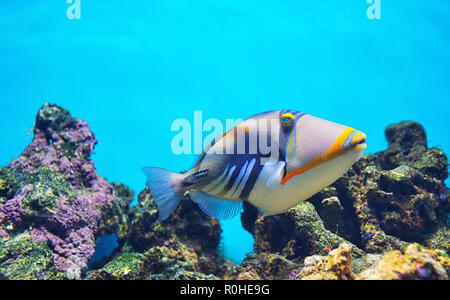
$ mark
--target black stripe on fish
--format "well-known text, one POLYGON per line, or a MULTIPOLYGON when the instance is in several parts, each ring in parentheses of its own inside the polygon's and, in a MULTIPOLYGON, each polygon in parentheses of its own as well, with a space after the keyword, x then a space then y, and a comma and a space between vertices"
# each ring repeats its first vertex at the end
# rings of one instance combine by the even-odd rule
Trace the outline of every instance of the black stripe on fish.
POLYGON ((247 200, 252 190, 253 189, 259 175, 262 170, 263 166, 261 163, 261 159, 259 158, 258 158, 247 179, 245 183, 245 185, 240 195, 239 194, 239 198, 243 200, 247 200))
POLYGON ((245 167, 242 171, 242 175, 239 179, 239 181, 236 186, 236 190, 235 193, 238 190, 241 185, 241 184, 245 184, 246 180, 247 182, 246 174, 249 167, 252 168, 253 168, 252 162, 246 161, 245 167))
POLYGON ((208 176, 208 169, 203 169, 198 171, 197 171, 185 177, 182 181, 182 185, 185 186, 189 186, 194 184, 200 179, 208 176))
POLYGON ((244 155, 238 155, 239 158, 238 162, 234 161, 236 167, 231 176, 228 182, 222 190, 217 196, 220 197, 224 197, 233 186, 238 178, 240 182, 241 178, 238 177, 244 167, 247 168, 248 164, 248 160, 245 160, 246 156, 244 155))
MULTIPOLYGON (((239 198, 243 200, 247 200, 250 194, 253 189, 256 182, 264 166, 261 161, 261 158, 269 158, 271 155, 271 153, 264 155, 260 153, 260 150, 258 146, 258 154, 257 156, 253 156, 252 158, 256 158, 256 162, 249 175, 247 179, 246 180, 245 185, 240 195, 239 194, 239 198)), ((267 140, 268 145, 271 145, 272 141, 271 132, 270 130, 266 133, 268 133, 267 140)), ((259 140, 259 134, 257 140, 259 146, 260 141, 259 140)))
POLYGON ((239 175, 242 169, 246 164, 250 160, 256 155, 249 155, 249 146, 250 138, 248 130, 244 130, 244 141, 238 141, 238 128, 235 126, 233 134, 233 154, 225 155, 225 165, 236 166, 236 167, 227 183, 220 193, 217 194, 218 197, 224 197, 227 193, 233 186, 239 175), (239 154, 238 149, 238 143, 244 142, 245 148, 243 154, 239 154))
POLYGON ((289 133, 289 131, 287 130, 283 130, 283 128, 280 128, 279 141, 279 159, 280 161, 284 161, 286 160, 287 150, 287 144, 289 133))

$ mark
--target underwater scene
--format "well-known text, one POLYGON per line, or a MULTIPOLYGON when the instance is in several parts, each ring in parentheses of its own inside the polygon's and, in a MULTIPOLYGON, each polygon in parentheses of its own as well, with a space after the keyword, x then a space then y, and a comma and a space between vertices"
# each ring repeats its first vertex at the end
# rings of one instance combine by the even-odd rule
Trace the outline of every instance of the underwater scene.
POLYGON ((447 156, 450 152, 450 1, 357 0, 345 2, 333 0, 176 0, 160 1, 24 0, 0 2, 0 141, 0 280, 417 280, 448 280, 450 275, 450 197, 447 156))

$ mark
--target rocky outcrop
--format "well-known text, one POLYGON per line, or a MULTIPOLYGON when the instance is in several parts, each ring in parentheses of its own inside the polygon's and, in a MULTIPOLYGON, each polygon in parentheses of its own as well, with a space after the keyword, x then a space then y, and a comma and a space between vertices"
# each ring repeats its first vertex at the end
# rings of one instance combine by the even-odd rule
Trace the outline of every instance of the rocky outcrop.
MULTIPOLYGON (((0 245, 7 254, 0 262, 0 266, 6 263, 23 264, 24 255, 19 255, 23 251, 27 251, 26 244, 37 245, 52 255, 56 277, 79 278, 88 261, 94 252, 96 235, 103 227, 102 213, 117 203, 113 186, 97 173, 93 162, 90 157, 97 141, 86 122, 72 117, 68 111, 55 105, 45 104, 39 111, 36 118, 33 141, 18 158, 0 170, 0 234, 3 238, 0 245), (16 246, 14 253, 10 251, 8 245, 15 245, 18 237, 22 240, 28 240, 23 245, 23 250, 16 246)), ((20 274, 8 271, 0 276, 8 278, 20 278, 20 274)), ((41 276, 37 271, 35 278, 41 276)), ((33 264, 27 266, 32 269, 33 264)), ((44 263, 40 260, 37 264, 44 263)))
POLYGON ((90 278, 123 279, 134 278, 145 279, 149 278, 198 279, 223 277, 232 272, 233 265, 217 255, 215 251, 220 240, 221 229, 218 221, 203 214, 192 201, 184 201, 173 215, 163 224, 158 219, 158 211, 147 188, 139 196, 139 205, 130 208, 135 193, 121 183, 110 183, 98 174, 90 157, 97 141, 86 122, 72 117, 68 111, 56 105, 45 104, 39 111, 36 117, 33 141, 18 158, 0 170, 0 279, 49 279, 86 278, 87 265, 95 251, 96 241, 104 234, 116 233, 120 246, 98 271, 89 270, 90 278))
POLYGON ((448 279, 450 261, 447 254, 449 247, 450 193, 444 182, 448 175, 448 159, 439 148, 428 148, 425 132, 421 124, 408 121, 386 127, 386 135, 389 145, 387 150, 364 156, 340 179, 311 198, 282 214, 262 217, 257 209, 245 202, 241 218, 243 226, 255 237, 254 253, 248 255, 241 265, 237 266, 219 256, 216 251, 220 241, 221 230, 219 221, 204 214, 192 200, 185 198, 173 214, 163 222, 159 221, 157 208, 148 187, 138 195, 138 205, 131 206, 135 193, 123 184, 109 182, 98 174, 90 157, 97 141, 85 121, 72 117, 68 111, 56 105, 46 104, 37 113, 33 141, 18 158, 0 170, 0 279, 112 279, 117 280, 140 279, 288 279, 448 279), (116 234, 119 245, 110 256, 97 263, 87 266, 95 251, 96 243, 103 234, 116 234))

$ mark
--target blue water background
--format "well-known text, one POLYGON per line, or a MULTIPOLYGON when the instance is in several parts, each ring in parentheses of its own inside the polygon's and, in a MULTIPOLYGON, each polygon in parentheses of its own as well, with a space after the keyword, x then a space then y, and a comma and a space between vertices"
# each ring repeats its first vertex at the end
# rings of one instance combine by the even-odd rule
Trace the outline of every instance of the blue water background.
MULTIPOLYGON (((213 0, 153 1, 81 0, 81 20, 69 20, 65 14, 69 5, 63 0, 40 1, 22 0, 0 2, 0 165, 4 164, 20 154, 32 137, 27 137, 37 111, 44 102, 51 102, 69 109, 73 115, 87 121, 99 140, 93 159, 99 172, 109 180, 123 182, 139 192, 145 187, 145 179, 139 168, 143 166, 159 166, 174 171, 188 170, 195 159, 194 155, 174 155, 171 150, 171 141, 175 133, 170 130, 172 122, 179 117, 193 121, 193 110, 202 110, 204 119, 245 118, 259 112, 275 109, 301 110, 316 116, 349 125, 365 132, 368 137, 367 153, 385 149, 384 129, 386 125, 403 120, 417 120, 425 126, 430 146, 437 146, 450 153, 449 131, 450 79, 450 0, 381 0, 381 20, 369 20, 365 12, 369 6, 365 0, 344 1, 332 0, 213 0)), ((225 256, 239 262, 252 248, 252 238, 240 227, 238 218, 224 223, 222 250, 225 256)))

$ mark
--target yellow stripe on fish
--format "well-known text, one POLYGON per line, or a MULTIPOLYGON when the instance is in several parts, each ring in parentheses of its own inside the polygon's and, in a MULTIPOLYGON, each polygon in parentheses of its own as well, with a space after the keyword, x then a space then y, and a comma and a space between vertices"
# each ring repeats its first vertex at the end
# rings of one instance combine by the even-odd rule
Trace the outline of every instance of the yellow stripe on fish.
MULTIPOLYGON (((283 185, 290 179, 294 176, 301 174, 328 161, 333 159, 347 151, 344 147, 344 143, 345 143, 352 132, 355 132, 355 129, 348 127, 344 131, 336 140, 332 146, 324 153, 315 158, 309 163, 301 169, 288 173, 282 178, 281 183, 283 185)), ((365 142, 365 137, 363 133, 358 132, 354 139, 360 141, 364 139, 365 142)))

